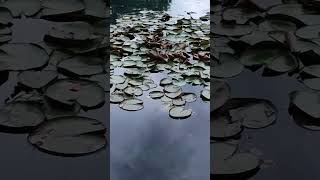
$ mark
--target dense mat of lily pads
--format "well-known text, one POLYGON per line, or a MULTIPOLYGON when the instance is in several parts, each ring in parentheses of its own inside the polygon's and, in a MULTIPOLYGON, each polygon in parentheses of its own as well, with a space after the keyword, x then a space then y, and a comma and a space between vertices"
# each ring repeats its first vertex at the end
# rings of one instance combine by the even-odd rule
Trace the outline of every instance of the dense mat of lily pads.
POLYGON ((144 108, 144 104, 140 97, 146 95, 155 100, 161 101, 170 106, 169 115, 173 118, 186 118, 192 115, 192 109, 183 107, 188 103, 191 103, 202 97, 204 101, 210 101, 210 51, 209 24, 203 20, 190 18, 172 17, 162 12, 146 11, 142 11, 138 14, 132 15, 125 15, 118 19, 116 24, 111 26, 111 58, 110 65, 111 73, 110 81, 111 79, 110 103, 118 103, 120 108, 129 111, 137 111, 144 108), (198 95, 192 92, 184 92, 182 87, 187 84, 204 87, 198 95), (158 82, 151 78, 151 74, 165 74, 165 78, 158 82))
POLYGON ((256 173, 263 163, 262 159, 253 153, 247 153, 238 148, 241 140, 241 133, 245 128, 258 129, 274 124, 277 118, 277 109, 270 101, 262 99, 240 98, 231 98, 231 88, 224 79, 235 77, 243 72, 245 68, 253 71, 263 68, 263 76, 274 76, 286 74, 295 78, 306 86, 304 90, 288 92, 288 98, 290 98, 290 111, 292 118, 305 128, 313 130, 319 130, 320 86, 320 32, 320 5, 318 0, 276 0, 264 1, 256 0, 240 1, 236 0, 232 1, 217 0, 211 6, 211 34, 212 40, 211 53, 212 61, 211 72, 212 82, 211 113, 212 165, 211 174, 217 178, 221 177, 226 179, 248 178, 256 173))
POLYGON ((97 109, 104 104, 106 97, 106 66, 108 39, 107 34, 107 21, 108 14, 106 1, 102 0, 93 1, 89 0, 6 0, 0 2, 0 68, 1 80, 0 85, 10 90, 12 84, 15 92, 7 92, 1 96, 9 96, 5 102, 0 103, 5 105, 0 109, 0 131, 10 133, 28 133, 28 141, 40 150, 57 155, 70 156, 77 156, 95 152, 106 146, 104 119, 95 119, 79 116, 84 110, 97 109), (10 28, 22 19, 34 19, 34 22, 46 22, 50 26, 49 31, 45 33, 43 41, 37 42, 11 43, 15 35, 10 28))

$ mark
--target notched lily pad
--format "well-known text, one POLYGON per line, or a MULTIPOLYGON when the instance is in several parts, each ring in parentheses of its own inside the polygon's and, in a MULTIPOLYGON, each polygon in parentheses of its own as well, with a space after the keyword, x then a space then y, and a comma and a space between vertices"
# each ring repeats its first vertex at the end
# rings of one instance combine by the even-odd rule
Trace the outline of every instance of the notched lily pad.
POLYGON ((179 107, 174 107, 169 110, 169 113, 170 117, 177 119, 184 119, 190 117, 192 114, 192 110, 190 109, 186 109, 183 107, 177 106, 179 107))
POLYGON ((0 47, 0 71, 7 70, 27 70, 41 67, 45 65, 48 61, 49 57, 45 50, 40 47, 36 45, 30 44, 6 44, 1 46, 0 47))
POLYGON ((105 135, 106 129, 104 125, 100 122, 94 119, 87 118, 85 117, 69 116, 67 117, 62 117, 48 120, 39 125, 34 131, 30 133, 28 137, 28 141, 33 145, 42 151, 57 155, 66 156, 79 156, 84 155, 95 152, 104 148, 106 144, 106 140, 105 135))
POLYGON ((129 99, 125 100, 121 103, 120 103, 119 107, 125 110, 130 111, 138 111, 144 108, 143 103, 143 101, 139 99, 129 99))
POLYGON ((41 109, 39 104, 33 102, 23 101, 16 101, 8 104, 2 109, 0 111, 0 126, 3 131, 16 132, 26 132, 30 130, 44 121, 45 117, 45 116, 41 109))
POLYGON ((18 76, 19 82, 20 83, 28 87, 33 88, 39 89, 45 86, 56 78, 57 78, 58 74, 54 71, 23 71, 25 72, 21 72, 18 76))
POLYGON ((68 105, 73 105, 77 103, 86 108, 93 108, 98 106, 104 103, 105 101, 105 93, 103 87, 94 82, 86 80, 61 79, 60 79, 49 86, 45 91, 45 95, 49 98, 58 102, 68 105))

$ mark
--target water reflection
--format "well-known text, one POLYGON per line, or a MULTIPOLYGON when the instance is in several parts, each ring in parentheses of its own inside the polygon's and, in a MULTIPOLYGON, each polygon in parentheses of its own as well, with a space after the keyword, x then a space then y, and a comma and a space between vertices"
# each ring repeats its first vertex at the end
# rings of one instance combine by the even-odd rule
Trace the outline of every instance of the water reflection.
POLYGON ((146 9, 156 11, 165 11, 169 13, 170 15, 175 16, 186 15, 186 12, 194 12, 190 15, 194 18, 199 18, 199 17, 204 15, 208 12, 210 11, 210 1, 208 0, 132 0, 128 1, 122 0, 112 0, 111 3, 111 17, 113 21, 114 22, 117 17, 122 14, 135 13, 141 10, 146 9))
MULTIPOLYGON (((198 97, 197 101, 188 105, 193 109, 193 113, 190 118, 183 120, 174 120, 169 117, 167 108, 161 101, 153 100, 147 97, 149 92, 144 92, 142 99, 144 103, 144 109, 137 112, 128 112, 121 109, 116 105, 111 105, 110 109, 111 113, 110 121, 111 129, 111 179, 116 180, 147 180, 151 179, 158 180, 195 180, 204 180, 209 179, 210 166, 209 157, 209 125, 210 121, 209 112, 209 103, 203 102, 199 95, 202 88, 189 85, 184 87, 183 91, 196 93, 198 97)), ((209 0, 165 0, 161 1, 149 0, 133 0, 129 2, 115 0, 111 1, 112 11, 112 19, 115 20, 119 15, 136 12, 144 9, 168 12, 171 16, 183 15, 187 15, 186 12, 194 12, 197 14, 190 14, 195 18, 209 12, 209 0)), ((151 75, 151 77, 158 85, 160 80, 164 77, 161 73, 151 75)))

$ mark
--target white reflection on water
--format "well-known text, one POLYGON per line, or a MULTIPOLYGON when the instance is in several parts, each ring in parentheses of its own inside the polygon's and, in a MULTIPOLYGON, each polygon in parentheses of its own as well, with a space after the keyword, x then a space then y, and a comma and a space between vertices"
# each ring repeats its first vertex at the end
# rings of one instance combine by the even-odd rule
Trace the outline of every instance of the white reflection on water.
MULTIPOLYGON (((196 93, 198 97, 197 101, 186 106, 193 109, 193 114, 190 118, 183 120, 174 120, 169 117, 168 111, 160 100, 153 100, 147 97, 148 92, 144 92, 143 97, 138 97, 144 101, 144 109, 137 112, 129 112, 121 110, 117 105, 111 105, 110 109, 111 113, 110 118, 111 131, 110 135, 111 143, 111 180, 163 180, 205 180, 210 179, 209 174, 210 163, 209 152, 210 147, 209 142, 210 127, 209 103, 205 103, 199 98, 201 87, 187 85, 183 88, 184 92, 192 92, 196 93)), ((210 0, 174 0, 169 4, 168 13, 173 16, 186 15, 186 12, 194 12, 198 14, 191 14, 193 18, 197 18, 206 14, 210 9, 210 0)), ((158 84, 160 80, 164 77, 164 74, 153 74, 151 78, 158 84)))

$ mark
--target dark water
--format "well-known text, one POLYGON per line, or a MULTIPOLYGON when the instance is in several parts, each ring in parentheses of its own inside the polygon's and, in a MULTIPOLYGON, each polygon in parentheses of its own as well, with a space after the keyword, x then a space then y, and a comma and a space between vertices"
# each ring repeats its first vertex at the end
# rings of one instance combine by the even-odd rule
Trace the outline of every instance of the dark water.
MULTIPOLYGON (((182 89, 187 92, 194 92, 198 97, 197 101, 188 105, 194 111, 190 118, 183 120, 176 120, 169 118, 168 109, 162 102, 146 97, 149 91, 144 93, 143 102, 144 100, 144 109, 137 112, 128 112, 121 109, 116 105, 111 105, 111 119, 110 123, 111 129, 111 179, 116 180, 134 180, 138 179, 145 180, 196 180, 206 180, 210 178, 209 175, 210 160, 209 155, 209 125, 210 121, 209 108, 209 103, 203 102, 199 95, 202 88, 200 87, 186 86, 182 89)), ((113 11, 113 18, 118 18, 121 14, 134 13, 142 9, 157 10, 167 11, 172 16, 184 15, 188 12, 192 11, 198 13, 191 15, 195 18, 206 14, 210 10, 209 0, 187 0, 157 1, 143 1, 133 0, 129 3, 113 0, 111 4, 113 11)), ((158 85, 164 74, 155 74, 151 77, 158 85)))
POLYGON ((273 102, 279 111, 279 115, 276 123, 273 125, 264 129, 254 130, 245 130, 242 138, 248 138, 250 142, 244 145, 243 149, 258 149, 264 159, 273 161, 272 165, 266 169, 262 169, 254 176, 249 179, 256 180, 285 179, 299 180, 304 179, 320 179, 320 173, 318 169, 320 163, 318 160, 318 154, 320 150, 320 144, 317 142, 320 137, 320 133, 315 131, 311 131, 298 126, 291 118, 288 112, 289 100, 289 93, 295 90, 300 90, 306 88, 302 84, 298 82, 296 78, 285 75, 270 77, 262 77, 260 72, 250 72, 248 71, 235 78, 229 79, 232 91, 232 95, 235 97, 247 97, 268 99, 273 102))
MULTIPOLYGON (((10 134, 0 132, 0 140, 1 144, 0 153, 0 160, 1 164, 0 177, 1 180, 19 180, 23 179, 44 180, 87 180, 91 179, 98 180, 104 180, 109 178, 107 163, 107 154, 105 150, 86 156, 72 158, 55 156, 41 152, 27 142, 27 134, 10 134)), ((36 43, 41 42, 46 32, 54 24, 38 19, 24 19, 20 20, 15 20, 12 28, 13 34, 12 33, 13 40, 9 43, 36 43)), ((0 105, 3 106, 5 100, 14 92, 14 88, 17 84, 17 72, 11 72, 7 81, 0 86, 0 105)), ((82 112, 79 116, 85 116, 104 120, 108 119, 106 113, 110 107, 106 106, 97 110, 86 112, 82 112)))

